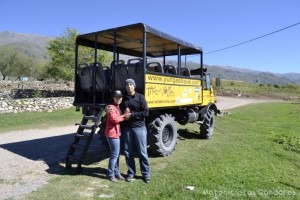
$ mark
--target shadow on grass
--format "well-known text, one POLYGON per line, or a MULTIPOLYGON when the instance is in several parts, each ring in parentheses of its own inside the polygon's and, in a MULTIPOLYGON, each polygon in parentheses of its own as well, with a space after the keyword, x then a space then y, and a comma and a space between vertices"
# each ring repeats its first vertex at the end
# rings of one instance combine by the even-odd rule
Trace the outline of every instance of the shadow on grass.
POLYGON ((192 132, 187 129, 180 129, 178 130, 179 138, 180 140, 191 139, 204 139, 200 137, 200 133, 195 131, 192 132))
MULTIPOLYGON (((67 170, 64 165, 66 156, 71 145, 74 140, 74 133, 68 133, 62 135, 44 138, 35 139, 26 141, 15 142, 13 143, 1 144, 0 147, 4 149, 20 156, 24 157, 33 161, 43 161, 50 167, 46 170, 49 174, 68 175, 73 175, 77 174, 77 165, 73 164, 71 169, 67 170)), ((109 158, 109 150, 107 146, 101 143, 99 139, 99 135, 95 134, 91 145, 90 145, 88 153, 86 155, 82 165, 82 174, 90 176, 95 176, 101 178, 106 178, 106 169, 90 167, 88 166, 109 158)), ((186 129, 178 129, 179 139, 201 139, 199 134, 195 132, 191 132, 186 129)), ((160 157, 149 153, 149 157, 157 158, 160 157)))
MULTIPOLYGON (((96 168, 84 168, 84 169, 81 174, 82 175, 90 176, 93 177, 103 179, 107 179, 106 173, 107 175, 107 169, 105 168, 98 167, 96 168)), ((143 177, 140 175, 135 175, 134 179, 141 179, 142 181, 143 177)), ((68 171, 68 175, 72 174, 76 175, 76 171, 74 170, 70 171, 68 171)), ((126 178, 127 176, 127 174, 121 172, 121 175, 126 178)), ((66 173, 65 175, 67 175, 66 173)))

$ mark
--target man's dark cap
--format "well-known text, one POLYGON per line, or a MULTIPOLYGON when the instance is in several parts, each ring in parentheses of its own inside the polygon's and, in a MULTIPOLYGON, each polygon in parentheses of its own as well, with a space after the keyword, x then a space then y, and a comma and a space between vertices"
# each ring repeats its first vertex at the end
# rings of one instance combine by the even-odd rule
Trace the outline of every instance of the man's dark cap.
POLYGON ((125 83, 128 84, 132 84, 135 88, 136 86, 136 84, 134 80, 130 78, 126 80, 125 83))

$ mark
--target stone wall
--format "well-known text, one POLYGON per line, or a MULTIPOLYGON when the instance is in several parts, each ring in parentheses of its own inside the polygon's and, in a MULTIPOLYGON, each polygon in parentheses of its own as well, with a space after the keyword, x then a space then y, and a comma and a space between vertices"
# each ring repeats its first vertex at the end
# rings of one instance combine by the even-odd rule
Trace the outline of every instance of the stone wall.
POLYGON ((0 81, 0 100, 9 99, 13 99, 34 98, 57 97, 73 97, 74 95, 74 83, 72 82, 68 82, 56 83, 44 81, 33 81, 29 82, 19 81, 0 81))
POLYGON ((74 96, 74 87, 72 82, 62 83, 54 83, 43 81, 21 82, 23 81, 0 81, 0 114, 7 113, 18 113, 27 111, 32 112, 37 112, 46 111, 51 112, 52 110, 69 108, 73 106, 74 96))
POLYGON ((49 98, 38 98, 22 99, 10 100, 12 99, 0 100, 0 114, 7 113, 19 113, 27 111, 30 112, 38 112, 45 111, 52 112, 53 110, 60 109, 64 109, 72 107, 73 105, 74 98, 72 97, 53 97, 49 98))

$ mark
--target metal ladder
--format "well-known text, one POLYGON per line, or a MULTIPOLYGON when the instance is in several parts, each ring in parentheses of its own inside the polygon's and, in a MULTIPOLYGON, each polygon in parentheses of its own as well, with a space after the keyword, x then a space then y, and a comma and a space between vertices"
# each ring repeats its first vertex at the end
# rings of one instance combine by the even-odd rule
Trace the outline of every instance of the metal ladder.
POLYGON ((82 171, 82 163, 85 156, 93 139, 93 137, 100 122, 101 122, 102 114, 103 109, 101 109, 97 111, 93 111, 93 113, 88 112, 88 113, 84 115, 81 121, 81 123, 74 124, 79 126, 76 133, 75 134, 75 138, 69 149, 67 156, 66 155, 65 165, 67 169, 71 169, 72 168, 72 164, 77 164, 77 173, 81 173, 82 171))

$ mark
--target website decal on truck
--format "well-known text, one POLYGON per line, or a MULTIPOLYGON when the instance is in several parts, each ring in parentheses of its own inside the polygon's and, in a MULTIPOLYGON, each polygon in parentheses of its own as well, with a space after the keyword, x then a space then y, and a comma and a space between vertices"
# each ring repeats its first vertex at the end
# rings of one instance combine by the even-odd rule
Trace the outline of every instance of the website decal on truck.
POLYGON ((149 108, 157 107, 174 106, 178 106, 188 104, 186 103, 193 104, 200 104, 202 99, 199 90, 201 86, 201 80, 194 80, 182 78, 172 77, 166 77, 158 75, 147 74, 146 77, 145 92, 145 96, 147 100, 149 108))

